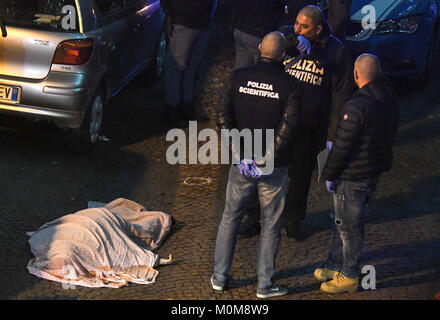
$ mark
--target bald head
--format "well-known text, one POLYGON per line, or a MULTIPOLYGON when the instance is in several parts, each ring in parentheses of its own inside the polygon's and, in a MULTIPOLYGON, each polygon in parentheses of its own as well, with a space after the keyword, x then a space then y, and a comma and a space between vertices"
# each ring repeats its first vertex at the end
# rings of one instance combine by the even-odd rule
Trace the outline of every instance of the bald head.
POLYGON ((314 27, 318 26, 319 25, 323 25, 324 21, 324 15, 322 11, 319 7, 312 5, 308 5, 301 9, 298 15, 302 15, 308 18, 312 21, 314 27))
POLYGON ((284 58, 286 49, 286 40, 284 35, 280 32, 272 32, 266 35, 263 39, 259 47, 260 52, 262 57, 268 58, 281 61, 284 58))
POLYGON ((355 80, 360 88, 365 85, 375 80, 382 72, 379 59, 377 56, 370 54, 362 54, 356 59, 354 68, 355 76, 355 80))

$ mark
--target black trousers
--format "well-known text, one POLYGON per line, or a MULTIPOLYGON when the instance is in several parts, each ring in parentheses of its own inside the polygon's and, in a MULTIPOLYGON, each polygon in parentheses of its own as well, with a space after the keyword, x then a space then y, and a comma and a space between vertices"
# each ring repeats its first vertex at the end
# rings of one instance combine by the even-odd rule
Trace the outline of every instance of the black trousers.
MULTIPOLYGON (((307 208, 307 202, 313 171, 317 166, 317 155, 326 147, 327 131, 327 127, 325 126, 302 124, 298 129, 294 142, 294 156, 292 166, 289 173, 289 187, 286 200, 286 204, 284 214, 284 218, 287 223, 301 223, 305 219, 307 208)), ((247 213, 249 221, 256 222, 260 217, 258 200, 256 197, 252 207, 247 213)))
POLYGON ((295 223, 300 223, 305 219, 307 208, 307 202, 313 170, 317 167, 317 156, 326 146, 327 130, 327 126, 312 125, 304 124, 299 128, 294 141, 294 154, 293 163, 290 174, 289 188, 286 201, 285 216, 286 222, 295 223))

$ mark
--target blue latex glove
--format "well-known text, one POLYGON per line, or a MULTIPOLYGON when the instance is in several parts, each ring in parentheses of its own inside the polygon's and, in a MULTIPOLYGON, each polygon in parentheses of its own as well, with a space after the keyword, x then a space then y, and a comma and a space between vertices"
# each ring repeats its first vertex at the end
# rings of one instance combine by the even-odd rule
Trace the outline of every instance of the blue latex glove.
POLYGON ((240 171, 241 174, 245 176, 250 175, 251 169, 251 167, 252 161, 246 159, 242 159, 244 160, 241 160, 237 167, 240 171))
POLYGON ((251 166, 251 169, 250 174, 253 178, 258 179, 263 175, 263 173, 260 169, 256 164, 254 160, 251 166))
POLYGON ((245 176, 250 176, 256 179, 259 179, 262 175, 262 171, 261 171, 253 160, 243 159, 237 166, 240 171, 241 174, 245 176))
POLYGON ((297 48, 300 53, 309 55, 311 52, 311 44, 308 39, 301 35, 299 35, 298 34, 297 39, 299 42, 297 48))
POLYGON ((326 143, 326 147, 330 153, 330 151, 331 151, 333 146, 333 142, 331 141, 327 141, 326 143))
POLYGON ((333 185, 334 182, 332 181, 326 181, 326 187, 329 192, 335 194, 336 192, 333 185))

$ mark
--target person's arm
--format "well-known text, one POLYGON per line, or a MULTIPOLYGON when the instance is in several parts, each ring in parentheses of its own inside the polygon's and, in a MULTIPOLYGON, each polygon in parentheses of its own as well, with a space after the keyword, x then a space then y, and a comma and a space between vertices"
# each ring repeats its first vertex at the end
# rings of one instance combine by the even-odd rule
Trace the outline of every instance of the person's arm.
POLYGON ((356 146, 363 131, 364 125, 364 116, 361 110, 350 102, 348 102, 341 111, 342 111, 340 116, 332 149, 323 172, 323 177, 329 181, 333 181, 339 178, 342 172, 347 166, 348 160, 356 146))
POLYGON ((329 117, 329 121, 327 137, 327 141, 333 141, 339 118, 340 111, 347 100, 351 97, 355 90, 355 85, 353 77, 353 64, 350 56, 346 48, 344 47, 338 51, 338 55, 336 58, 335 71, 332 76, 331 91, 332 89, 331 100, 331 107, 329 117))
POLYGON ((301 90, 299 85, 295 82, 292 88, 292 90, 288 98, 282 117, 281 122, 276 133, 275 140, 274 152, 274 156, 275 162, 277 158, 282 156, 282 154, 286 153, 288 148, 293 148, 293 140, 297 130, 300 119, 301 105, 301 90))

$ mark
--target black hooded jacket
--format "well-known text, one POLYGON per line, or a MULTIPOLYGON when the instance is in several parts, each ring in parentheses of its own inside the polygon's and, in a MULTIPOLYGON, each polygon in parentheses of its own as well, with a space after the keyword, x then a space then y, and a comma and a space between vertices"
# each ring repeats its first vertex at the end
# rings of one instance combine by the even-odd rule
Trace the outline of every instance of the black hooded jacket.
MULTIPOLYGON (((275 129, 274 163, 276 167, 287 167, 291 165, 293 148, 292 142, 300 120, 301 94, 299 84, 284 72, 282 63, 268 59, 263 58, 254 66, 238 69, 232 72, 225 83, 224 92, 217 106, 217 129, 236 129, 240 131, 244 129, 263 129, 263 144, 266 140, 264 129, 275 129)), ((243 160, 242 152, 240 153, 243 160)))
POLYGON ((340 179, 354 181, 378 177, 382 173, 391 169, 393 159, 392 152, 393 140, 398 127, 399 117, 399 107, 394 96, 391 83, 384 75, 354 93, 350 100, 346 103, 341 111, 332 150, 322 176, 327 180, 332 181, 340 179))
POLYGON ((212 16, 217 4, 217 0, 160 0, 160 3, 167 17, 172 19, 173 24, 179 25, 183 25, 189 28, 204 30, 209 29, 212 21, 212 16))
POLYGON ((306 125, 319 126, 326 126, 328 129, 327 140, 333 141, 336 127, 340 110, 348 98, 352 95, 355 90, 355 86, 353 78, 353 64, 349 53, 345 46, 336 38, 330 34, 330 27, 325 23, 324 30, 320 39, 313 43, 311 54, 307 55, 300 54, 284 62, 286 68, 286 72, 299 80, 302 88, 302 114, 301 119, 306 125))

